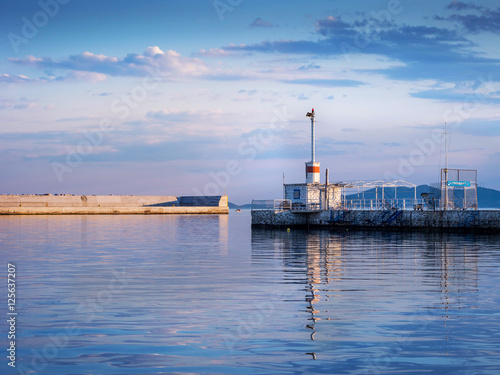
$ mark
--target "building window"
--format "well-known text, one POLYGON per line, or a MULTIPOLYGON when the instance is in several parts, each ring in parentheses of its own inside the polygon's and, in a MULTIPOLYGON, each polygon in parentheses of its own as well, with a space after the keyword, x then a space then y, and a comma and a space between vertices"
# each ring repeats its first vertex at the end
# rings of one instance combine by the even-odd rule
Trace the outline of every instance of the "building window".
POLYGON ((300 189, 294 189, 293 192, 293 199, 300 199, 300 189))

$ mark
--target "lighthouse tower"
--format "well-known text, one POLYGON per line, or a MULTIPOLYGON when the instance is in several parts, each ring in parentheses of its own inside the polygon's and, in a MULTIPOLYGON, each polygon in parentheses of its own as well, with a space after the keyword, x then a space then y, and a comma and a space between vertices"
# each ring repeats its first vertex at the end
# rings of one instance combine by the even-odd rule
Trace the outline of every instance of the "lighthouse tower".
POLYGON ((320 183, 320 163, 315 161, 315 113, 313 107, 312 111, 305 115, 311 119, 311 161, 306 163, 306 183, 320 183))
POLYGON ((315 113, 313 109, 305 115, 311 119, 311 161, 305 163, 306 171, 306 179, 305 183, 299 183, 285 184, 283 180, 284 196, 285 201, 281 207, 288 207, 293 211, 298 211, 306 213, 318 212, 323 210, 336 209, 340 209, 342 202, 342 193, 343 185, 336 183, 332 184, 328 182, 328 169, 327 171, 324 185, 320 183, 320 163, 315 161, 315 113))

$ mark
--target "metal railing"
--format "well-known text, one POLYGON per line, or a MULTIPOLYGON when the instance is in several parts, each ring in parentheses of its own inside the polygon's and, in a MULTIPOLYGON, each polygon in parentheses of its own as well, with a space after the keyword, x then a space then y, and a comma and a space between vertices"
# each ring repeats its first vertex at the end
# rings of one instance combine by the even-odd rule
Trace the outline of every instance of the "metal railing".
POLYGON ((340 205, 333 207, 326 207, 318 201, 308 201, 294 202, 288 199, 260 200, 252 200, 252 211, 267 210, 271 210, 276 212, 283 211, 308 212, 318 212, 324 210, 388 210, 392 209, 399 210, 414 210, 437 211, 446 209, 449 210, 474 210, 478 208, 476 205, 464 208, 450 205, 446 208, 442 207, 439 198, 431 201, 422 199, 363 199, 343 200, 340 205))
POLYGON ((290 210, 292 205, 291 201, 287 199, 275 199, 273 200, 252 200, 252 206, 251 208, 253 211, 266 210, 281 211, 290 210))
POLYGON ((418 210, 427 209, 427 205, 425 204, 424 200, 420 199, 413 199, 410 198, 406 199, 366 199, 344 200, 342 202, 341 209, 358 210, 385 210, 389 209, 410 210, 418 210))
POLYGON ((453 202, 448 202, 448 206, 444 207, 440 199, 376 199, 355 199, 353 200, 343 200, 340 209, 349 210, 386 210, 390 209, 407 210, 439 211, 444 210, 456 211, 461 210, 477 210, 477 204, 464 202, 456 200, 453 202))
POLYGON ((292 202, 291 209, 291 211, 303 211, 301 212, 310 211, 320 211, 325 208, 321 206, 319 202, 309 202, 305 201, 307 202, 292 202))

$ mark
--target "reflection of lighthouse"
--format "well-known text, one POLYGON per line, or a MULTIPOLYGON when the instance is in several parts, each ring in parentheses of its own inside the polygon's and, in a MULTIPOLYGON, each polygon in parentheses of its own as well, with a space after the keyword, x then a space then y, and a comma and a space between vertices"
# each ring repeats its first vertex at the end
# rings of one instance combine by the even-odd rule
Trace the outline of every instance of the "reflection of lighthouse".
POLYGON ((315 118, 314 107, 312 111, 307 113, 306 116, 311 118, 311 161, 306 163, 306 183, 320 183, 320 163, 315 161, 315 118))

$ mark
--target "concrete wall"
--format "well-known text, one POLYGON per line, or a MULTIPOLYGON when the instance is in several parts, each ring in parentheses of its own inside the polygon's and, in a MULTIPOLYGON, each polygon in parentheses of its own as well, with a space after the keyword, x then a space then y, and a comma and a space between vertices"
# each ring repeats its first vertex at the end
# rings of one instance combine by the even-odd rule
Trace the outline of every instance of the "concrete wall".
POLYGON ((329 208, 337 209, 341 207, 342 201, 342 189, 338 187, 333 187, 329 186, 329 192, 328 190, 329 200, 329 208))
POLYGON ((309 200, 310 202, 314 200, 319 202, 319 189, 316 195, 308 191, 308 184, 285 184, 285 199, 290 199, 294 203, 305 203, 309 200), (299 189, 300 195, 299 199, 294 199, 294 191, 299 189))
POLYGON ((0 195, 0 207, 136 207, 156 205, 163 205, 167 206, 178 205, 177 196, 172 196, 101 196, 97 195, 81 196, 64 195, 58 196, 32 195, 0 195))
POLYGON ((277 226, 301 226, 308 225, 330 227, 386 228, 414 229, 416 228, 428 230, 445 228, 462 229, 466 228, 491 231, 500 231, 500 211, 395 211, 391 210, 385 211, 347 211, 337 210, 306 214, 287 211, 276 212, 269 210, 252 211, 252 225, 277 226))
POLYGON ((205 201, 206 204, 198 206, 180 207, 178 197, 174 196, 92 196, 84 196, 62 195, 55 196, 47 195, 0 195, 0 214, 130 214, 153 213, 178 214, 201 213, 205 214, 210 213, 217 214, 228 213, 228 201, 227 196, 210 197, 214 199, 205 201))
POLYGON ((165 207, 157 206, 149 207, 144 207, 6 207, 0 208, 0 215, 71 215, 114 214, 204 214, 229 214, 229 207, 182 207, 178 206, 172 207, 165 207))

